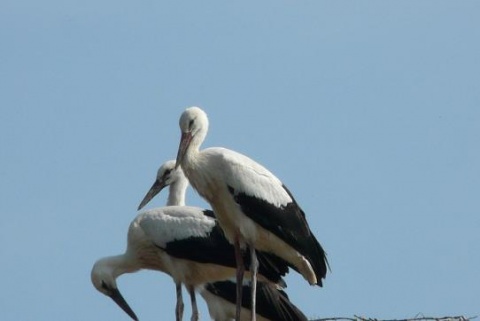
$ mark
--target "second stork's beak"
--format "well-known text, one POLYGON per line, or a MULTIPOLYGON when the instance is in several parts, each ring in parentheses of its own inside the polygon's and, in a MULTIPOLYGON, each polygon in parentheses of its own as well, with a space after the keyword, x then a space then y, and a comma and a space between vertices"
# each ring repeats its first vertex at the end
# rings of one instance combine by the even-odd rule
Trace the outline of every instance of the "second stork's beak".
POLYGON ((111 289, 111 294, 109 295, 112 300, 125 312, 130 316, 133 320, 138 321, 138 317, 136 315, 125 300, 118 289, 111 289))
POLYGON ((139 211, 141 209, 154 197, 166 186, 164 181, 160 180, 157 179, 153 184, 149 191, 147 193, 144 198, 141 202, 138 208, 139 211))
POLYGON ((175 168, 176 169, 180 166, 182 161, 189 146, 193 136, 192 136, 191 132, 182 132, 180 143, 176 159, 176 163, 175 168))

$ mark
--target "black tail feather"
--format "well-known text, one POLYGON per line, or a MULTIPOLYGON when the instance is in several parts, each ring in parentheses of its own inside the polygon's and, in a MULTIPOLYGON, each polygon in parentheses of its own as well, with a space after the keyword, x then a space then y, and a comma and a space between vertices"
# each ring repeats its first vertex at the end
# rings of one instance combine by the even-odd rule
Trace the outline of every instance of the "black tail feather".
MULTIPOLYGON (((256 314, 273 321, 308 321, 307 317, 289 300, 285 292, 277 289, 273 285, 261 282, 257 282, 257 295, 256 299, 257 303, 256 310, 256 314)), ((236 292, 236 283, 231 281, 224 281, 207 284, 205 287, 206 290, 217 296, 221 297, 230 303, 235 304, 236 292)), ((251 297, 250 286, 243 285, 242 308, 251 309, 251 297)))

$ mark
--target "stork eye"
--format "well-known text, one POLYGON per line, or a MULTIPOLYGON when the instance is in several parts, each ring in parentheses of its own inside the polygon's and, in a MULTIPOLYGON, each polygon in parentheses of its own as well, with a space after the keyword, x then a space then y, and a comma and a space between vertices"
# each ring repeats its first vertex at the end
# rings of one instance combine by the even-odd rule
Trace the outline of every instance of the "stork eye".
POLYGON ((167 169, 164 173, 164 175, 162 176, 166 177, 170 175, 172 170, 173 169, 167 169))
POLYGON ((194 123, 194 119, 191 119, 189 123, 189 130, 191 130, 194 123))
POLYGON ((106 290, 110 290, 107 284, 102 280, 101 287, 106 290))

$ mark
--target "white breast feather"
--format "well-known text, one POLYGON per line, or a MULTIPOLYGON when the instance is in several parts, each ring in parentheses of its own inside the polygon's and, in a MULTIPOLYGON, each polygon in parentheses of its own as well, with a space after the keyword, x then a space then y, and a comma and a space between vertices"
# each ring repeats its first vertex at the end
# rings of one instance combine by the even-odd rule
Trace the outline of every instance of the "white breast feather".
POLYGON ((164 248, 168 242, 184 239, 191 237, 205 237, 211 231, 215 224, 215 220, 202 214, 202 209, 194 207, 182 206, 170 206, 160 208, 152 209, 142 213, 137 216, 136 221, 143 230, 147 237, 153 241, 157 245, 164 248))
POLYGON ((242 192, 248 195, 265 200, 276 206, 284 206, 293 201, 283 187, 281 181, 274 175, 264 167, 246 156, 228 149, 220 148, 210 148, 202 151, 208 157, 210 164, 209 168, 215 168, 209 175, 215 175, 217 179, 223 179, 228 185, 232 187, 238 192, 242 192))

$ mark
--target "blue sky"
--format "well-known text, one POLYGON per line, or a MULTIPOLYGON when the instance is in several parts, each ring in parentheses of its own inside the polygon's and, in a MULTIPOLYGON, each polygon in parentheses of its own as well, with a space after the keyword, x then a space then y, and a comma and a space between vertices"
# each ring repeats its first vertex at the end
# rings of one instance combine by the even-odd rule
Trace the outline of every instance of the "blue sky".
MULTIPOLYGON (((294 272, 287 279, 290 298, 309 317, 360 315, 375 318, 406 318, 421 313, 434 316, 479 314, 480 262, 480 5, 479 1, 241 1, 110 1, 41 1, 3 0, 0 4, 0 187, 2 220, 0 238, 0 309, 3 320, 128 320, 128 316, 109 299, 96 292, 90 282, 90 268, 98 258, 124 252, 127 229, 161 162, 175 157, 179 139, 178 117, 187 106, 199 105, 208 113, 211 126, 204 146, 224 146, 246 154, 268 167, 287 185, 305 211, 312 229, 327 251, 333 272, 327 276, 324 288, 311 288, 294 272)), ((174 320, 174 284, 164 273, 141 272, 119 278, 120 289, 141 320, 174 320)), ((187 202, 192 205, 208 206, 190 189, 187 202)), ((149 206, 163 206, 165 192, 149 206)), ((203 319, 209 319, 202 301, 203 319)))

